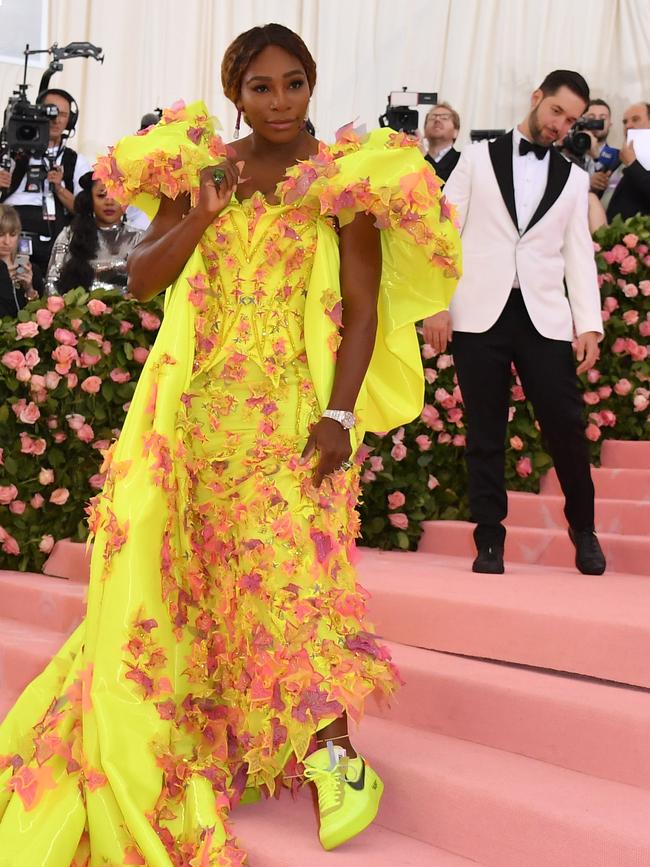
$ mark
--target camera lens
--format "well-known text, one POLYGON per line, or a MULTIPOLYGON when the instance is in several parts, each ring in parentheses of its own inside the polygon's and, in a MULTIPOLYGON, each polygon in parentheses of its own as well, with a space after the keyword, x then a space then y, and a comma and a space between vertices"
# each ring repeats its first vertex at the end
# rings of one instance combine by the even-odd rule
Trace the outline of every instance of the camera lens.
POLYGON ((20 140, 26 142, 30 142, 35 140, 38 138, 39 132, 38 128, 33 125, 23 124, 17 128, 17 134, 20 140))

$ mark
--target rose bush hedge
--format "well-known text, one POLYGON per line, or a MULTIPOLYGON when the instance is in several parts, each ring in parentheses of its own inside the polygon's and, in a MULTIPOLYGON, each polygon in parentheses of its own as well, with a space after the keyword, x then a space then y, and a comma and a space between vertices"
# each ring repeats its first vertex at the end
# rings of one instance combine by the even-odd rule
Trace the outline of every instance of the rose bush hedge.
POLYGON ((104 483, 101 473, 102 454, 120 430, 140 372, 160 324, 162 298, 143 306, 116 294, 91 295, 79 288, 66 294, 32 302, 16 318, 0 320, 0 553, 0 568, 39 570, 56 541, 61 538, 86 539, 85 519, 85 505, 104 483))
MULTIPOLYGON (((119 433, 140 371, 156 335, 162 313, 161 297, 145 305, 118 295, 93 296, 78 288, 64 296, 32 302, 15 318, 0 322, 0 568, 39 570, 58 538, 86 539, 85 509, 89 499, 102 487, 101 453, 119 433)), ((400 430, 367 437, 363 470, 362 537, 365 544, 385 548, 416 548, 423 520, 468 518, 463 450, 465 439, 464 414, 451 354, 437 355, 426 345, 421 346, 426 380, 425 406, 419 418, 400 430)), ((647 439, 650 374, 648 339, 650 332, 650 218, 634 218, 624 223, 619 219, 596 235, 597 261, 602 294, 605 331, 599 363, 583 380, 588 419, 587 431, 596 464, 604 438, 647 439)), ((538 491, 540 476, 551 466, 530 406, 513 371, 506 465, 507 485, 513 490, 538 491)))
MULTIPOLYGON (((363 472, 362 537, 364 544, 382 548, 415 549, 421 533, 422 520, 469 518, 463 453, 465 431, 462 400, 456 381, 452 355, 436 356, 428 345, 421 346, 426 379, 425 406, 420 418, 399 431, 380 436, 367 436, 367 455, 363 472)), ((650 361, 647 353, 650 330, 650 217, 636 217, 624 222, 618 218, 594 236, 605 329, 599 360, 592 371, 582 377, 587 414, 586 434, 590 442, 593 462, 598 465, 602 441, 609 438, 631 440, 648 439, 648 409, 650 394, 650 361)), ((506 454, 506 482, 510 490, 538 492, 540 477, 552 466, 530 405, 513 370, 509 429, 506 454)))

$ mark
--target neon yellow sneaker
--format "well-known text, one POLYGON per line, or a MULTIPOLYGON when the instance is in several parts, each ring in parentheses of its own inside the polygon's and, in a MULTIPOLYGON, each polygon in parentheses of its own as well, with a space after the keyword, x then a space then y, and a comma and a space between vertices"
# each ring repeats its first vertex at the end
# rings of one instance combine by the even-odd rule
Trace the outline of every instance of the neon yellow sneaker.
POLYGON ((353 759, 348 758, 344 749, 328 741, 327 746, 309 755, 304 761, 306 780, 315 784, 318 795, 320 822, 319 836, 322 846, 327 850, 333 849, 360 833, 375 819, 384 787, 380 778, 361 756, 353 759))

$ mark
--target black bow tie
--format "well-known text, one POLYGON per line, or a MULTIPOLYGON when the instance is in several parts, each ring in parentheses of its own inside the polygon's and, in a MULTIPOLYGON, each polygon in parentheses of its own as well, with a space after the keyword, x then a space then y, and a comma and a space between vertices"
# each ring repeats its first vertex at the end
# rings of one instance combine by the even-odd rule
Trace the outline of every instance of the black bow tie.
POLYGON ((536 144, 531 142, 523 138, 519 142, 519 155, 524 156, 530 152, 534 153, 537 158, 542 161, 551 148, 536 144))

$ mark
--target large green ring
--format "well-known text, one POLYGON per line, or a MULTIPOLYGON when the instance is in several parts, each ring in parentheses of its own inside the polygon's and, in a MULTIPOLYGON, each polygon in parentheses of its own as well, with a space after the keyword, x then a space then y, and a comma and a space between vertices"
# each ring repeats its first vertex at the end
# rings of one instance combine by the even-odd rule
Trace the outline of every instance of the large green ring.
POLYGON ((225 177, 225 171, 219 168, 215 168, 213 172, 213 179, 215 184, 218 186, 225 177))

